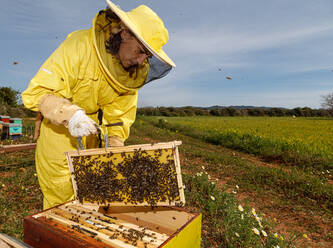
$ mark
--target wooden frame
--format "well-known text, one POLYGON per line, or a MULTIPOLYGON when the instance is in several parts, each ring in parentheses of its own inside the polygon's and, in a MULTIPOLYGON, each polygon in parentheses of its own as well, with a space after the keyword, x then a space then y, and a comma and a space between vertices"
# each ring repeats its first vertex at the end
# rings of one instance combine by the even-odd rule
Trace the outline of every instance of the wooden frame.
MULTIPOLYGON (((177 176, 177 180, 179 195, 180 200, 171 202, 167 201, 163 202, 157 202, 156 206, 168 206, 184 205, 185 203, 184 188, 182 180, 180 164, 179 157, 178 147, 183 142, 179 141, 175 141, 171 142, 159 143, 147 144, 135 145, 119 147, 112 147, 108 148, 90 149, 78 151, 74 151, 66 152, 66 155, 71 175, 75 198, 78 199, 77 191, 78 191, 77 185, 74 174, 73 163, 73 158, 80 156, 93 155, 98 155, 107 154, 111 152, 114 154, 126 153, 130 153, 140 149, 142 151, 151 151, 161 149, 172 149, 173 158, 175 163, 175 169, 177 176)), ((107 205, 114 206, 145 206, 150 205, 146 202, 135 204, 120 202, 108 202, 107 205)), ((84 202, 84 205, 96 206, 96 203, 92 203, 84 202)))

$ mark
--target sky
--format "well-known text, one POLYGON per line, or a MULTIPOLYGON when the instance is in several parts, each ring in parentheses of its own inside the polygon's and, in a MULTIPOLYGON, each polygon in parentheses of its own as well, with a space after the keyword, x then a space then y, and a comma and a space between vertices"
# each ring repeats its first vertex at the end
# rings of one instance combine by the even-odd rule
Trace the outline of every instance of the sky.
MULTIPOLYGON (((129 11, 141 4, 147 5, 160 16, 169 32, 169 42, 162 48, 177 65, 166 77, 146 85, 140 90, 138 106, 199 106, 206 107, 216 105, 224 106, 243 105, 292 108, 301 107, 320 108, 323 95, 333 92, 333 0, 207 0, 203 1, 193 0, 144 0, 113 0, 125 11, 129 11)), ((105 0, 35 0, 31 1, 21 0, 0 0, 1 5, 0 14, 0 86, 8 86, 21 92, 26 89, 30 81, 42 64, 70 33, 76 30, 90 28, 92 20, 98 11, 106 7, 105 0)))

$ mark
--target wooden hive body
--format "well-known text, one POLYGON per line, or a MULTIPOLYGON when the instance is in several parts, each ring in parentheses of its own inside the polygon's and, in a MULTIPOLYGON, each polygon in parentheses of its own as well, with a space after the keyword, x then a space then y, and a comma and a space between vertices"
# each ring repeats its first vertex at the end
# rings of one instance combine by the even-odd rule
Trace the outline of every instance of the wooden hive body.
POLYGON ((160 247, 169 248, 182 248, 187 247, 196 248, 200 248, 201 232, 201 214, 188 212, 181 208, 175 207, 157 207, 153 210, 149 207, 114 207, 95 209, 83 205, 76 201, 72 201, 44 211, 34 215, 26 217, 24 221, 24 242, 35 247, 72 247, 102 247, 131 248, 135 247, 150 248, 160 247))

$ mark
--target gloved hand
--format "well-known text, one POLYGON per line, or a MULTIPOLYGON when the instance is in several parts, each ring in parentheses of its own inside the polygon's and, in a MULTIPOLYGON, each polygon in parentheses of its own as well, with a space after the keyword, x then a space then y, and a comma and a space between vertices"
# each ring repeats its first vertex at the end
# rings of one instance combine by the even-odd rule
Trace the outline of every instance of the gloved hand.
POLYGON ((91 134, 95 134, 97 133, 97 129, 96 127, 97 125, 92 119, 87 116, 83 110, 77 110, 73 115, 69 121, 68 123, 68 127, 70 134, 74 137, 79 137, 88 136, 91 134))

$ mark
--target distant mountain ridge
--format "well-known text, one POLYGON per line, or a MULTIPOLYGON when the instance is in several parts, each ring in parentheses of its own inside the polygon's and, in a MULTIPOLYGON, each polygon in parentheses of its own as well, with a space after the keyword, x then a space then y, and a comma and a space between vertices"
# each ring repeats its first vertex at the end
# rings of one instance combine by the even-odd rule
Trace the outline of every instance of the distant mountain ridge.
POLYGON ((205 107, 201 107, 204 109, 209 109, 207 110, 214 109, 222 109, 226 108, 243 109, 268 109, 277 108, 282 109, 286 109, 288 108, 278 107, 273 107, 257 106, 251 106, 239 105, 233 106, 235 105, 227 106, 213 105, 215 106, 205 107))

